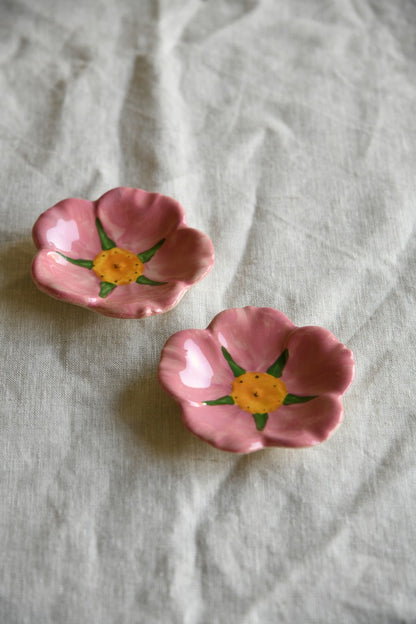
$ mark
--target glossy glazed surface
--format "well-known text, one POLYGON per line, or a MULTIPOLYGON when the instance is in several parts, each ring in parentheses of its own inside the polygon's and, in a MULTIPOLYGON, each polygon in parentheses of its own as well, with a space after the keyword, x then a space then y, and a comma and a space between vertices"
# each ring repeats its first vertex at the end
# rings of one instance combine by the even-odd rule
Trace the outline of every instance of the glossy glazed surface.
POLYGON ((214 252, 211 240, 203 233, 187 226, 183 207, 170 197, 137 189, 121 187, 109 191, 96 201, 72 198, 63 200, 42 214, 33 226, 33 239, 39 250, 32 263, 32 276, 37 286, 43 291, 56 298, 91 309, 108 316, 124 318, 140 318, 167 311, 174 307, 188 289, 210 271, 214 262, 214 252))
POLYGON ((342 421, 343 413, 341 398, 355 376, 353 354, 326 329, 314 326, 296 327, 282 312, 269 308, 246 307, 226 310, 216 316, 206 330, 191 329, 178 332, 169 338, 162 352, 159 368, 159 379, 162 385, 181 406, 184 424, 195 434, 219 449, 240 453, 249 453, 268 446, 299 447, 313 446, 327 439, 342 421))

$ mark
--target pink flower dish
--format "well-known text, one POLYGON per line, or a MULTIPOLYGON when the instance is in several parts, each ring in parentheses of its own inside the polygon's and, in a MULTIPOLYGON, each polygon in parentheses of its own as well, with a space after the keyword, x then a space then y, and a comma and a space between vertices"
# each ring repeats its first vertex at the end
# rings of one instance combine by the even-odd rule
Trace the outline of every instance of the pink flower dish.
POLYGON ((32 276, 39 289, 58 299, 89 308, 107 316, 123 318, 140 318, 167 311, 173 308, 192 285, 202 279, 213 268, 214 252, 211 240, 203 233, 186 225, 184 210, 178 202, 167 196, 138 189, 120 187, 109 191, 95 201, 72 198, 63 200, 40 215, 33 228, 33 239, 39 250, 32 263, 32 276))
POLYGON ((249 453, 269 446, 290 447, 306 447, 313 446, 327 439, 343 420, 343 409, 341 398, 354 378, 354 355, 325 328, 314 326, 296 327, 282 312, 269 308, 246 307, 239 309, 229 309, 219 313, 205 330, 194 329, 181 331, 170 337, 163 348, 159 369, 159 379, 162 386, 180 405, 185 426, 199 437, 219 449, 237 453, 249 453))

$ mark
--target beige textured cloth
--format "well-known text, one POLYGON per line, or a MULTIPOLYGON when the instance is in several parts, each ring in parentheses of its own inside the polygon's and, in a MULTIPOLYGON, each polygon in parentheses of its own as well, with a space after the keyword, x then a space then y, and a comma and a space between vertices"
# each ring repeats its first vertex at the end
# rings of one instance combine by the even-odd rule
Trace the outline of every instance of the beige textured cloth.
POLYGON ((0 5, 1 267, 1 536, 0 621, 5 624, 276 624, 396 624, 416 622, 415 523, 415 190, 416 4, 410 0, 160 0, 136 1, 4 0, 0 5), (169 335, 184 328, 204 328, 220 309, 250 305, 278 307, 298 325, 315 324, 327 327, 356 354, 357 376, 345 399, 345 422, 328 442, 310 450, 271 449, 248 456, 234 456, 211 448, 182 428, 178 406, 157 385, 157 366, 161 349, 169 335), (191 289, 172 312, 138 322, 110 319, 50 298, 36 290, 29 275, 34 248, 29 231, 39 213, 66 196, 94 199, 119 184, 169 194, 183 203, 189 224, 208 233, 216 249, 216 265, 208 277, 191 289))

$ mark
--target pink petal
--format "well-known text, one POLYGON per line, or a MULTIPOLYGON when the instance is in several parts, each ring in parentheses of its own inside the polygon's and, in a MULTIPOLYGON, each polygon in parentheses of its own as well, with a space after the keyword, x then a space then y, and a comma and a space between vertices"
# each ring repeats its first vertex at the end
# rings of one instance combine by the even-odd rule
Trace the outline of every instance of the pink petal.
POLYGON ((132 283, 132 284, 120 286, 116 288, 105 298, 97 298, 90 306, 96 311, 108 316, 113 316, 121 318, 141 318, 168 311, 176 305, 185 293, 187 289, 182 283, 171 283, 161 286, 154 286, 132 283))
POLYGON ((188 228, 180 228, 168 236, 165 242, 152 258, 147 264, 148 273, 152 275, 152 279, 159 281, 170 280, 180 280, 189 284, 195 283, 207 274, 213 265, 214 259, 214 252, 211 240, 204 234, 196 229, 188 228))
MULTIPOLYGON (((185 330, 176 333, 168 339, 162 351, 159 369, 159 378, 162 385, 176 400, 188 402, 197 402, 201 403, 208 400, 213 400, 230 394, 231 386, 234 376, 223 356, 218 343, 209 330, 185 330)), ((222 409, 221 405, 218 409, 222 409)))
POLYGON ((94 203, 83 199, 70 198, 60 202, 39 216, 33 228, 33 237, 37 247, 60 251, 73 258, 88 259, 94 259, 101 249, 99 238, 95 223, 95 208, 94 203))
POLYGON ((187 403, 182 405, 182 414, 184 423, 188 429, 198 436, 221 450, 238 453, 249 453, 263 448, 262 435, 256 429, 253 416, 234 405, 228 406, 195 406, 187 403))
POLYGON ((289 352, 289 358, 283 372, 282 379, 285 383, 289 392, 293 394, 306 395, 313 395, 329 393, 343 394, 350 384, 354 375, 354 362, 352 352, 339 342, 332 333, 321 327, 307 326, 299 328, 289 336, 286 346, 289 352))
POLYGON ((315 445, 326 440, 342 421, 343 415, 343 409, 340 397, 333 394, 320 396, 306 403, 283 406, 274 412, 269 414, 269 418, 263 433, 263 440, 264 446, 305 447, 315 445))
POLYGON ((64 259, 56 252, 46 249, 42 249, 34 258, 32 266, 32 273, 34 281, 41 290, 55 297, 77 305, 86 306, 91 305, 98 296, 100 288, 100 282, 92 270, 74 265, 64 259))
POLYGON ((128 249, 137 254, 146 251, 163 238, 165 238, 181 224, 185 223, 184 211, 180 204, 172 198, 156 193, 151 193, 138 189, 121 187, 109 191, 97 200, 97 214, 109 238, 115 241, 118 247, 128 249))
POLYGON ((269 308, 245 307, 245 308, 225 310, 217 315, 208 327, 217 339, 219 343, 227 349, 236 363, 247 371, 254 372, 258 371, 265 372, 276 360, 281 355, 290 332, 294 330, 296 326, 282 313, 276 310, 269 308))

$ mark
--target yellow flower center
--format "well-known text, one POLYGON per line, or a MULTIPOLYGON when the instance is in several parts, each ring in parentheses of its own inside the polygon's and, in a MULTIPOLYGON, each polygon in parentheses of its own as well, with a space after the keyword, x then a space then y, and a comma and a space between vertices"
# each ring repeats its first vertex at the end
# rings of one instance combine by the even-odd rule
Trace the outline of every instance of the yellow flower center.
POLYGON ((93 270, 99 279, 104 282, 112 283, 118 285, 125 285, 135 281, 144 272, 144 265, 140 259, 131 251, 116 247, 100 252, 95 258, 93 262, 93 270))
POLYGON ((273 412, 281 406, 285 398, 288 393, 285 384, 279 379, 267 373, 253 372, 247 372, 235 378, 232 384, 232 390, 231 395, 235 403, 243 410, 254 414, 258 413, 261 414, 273 412))

